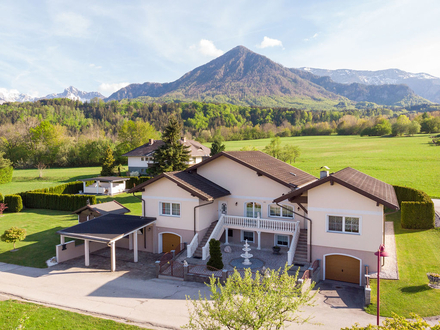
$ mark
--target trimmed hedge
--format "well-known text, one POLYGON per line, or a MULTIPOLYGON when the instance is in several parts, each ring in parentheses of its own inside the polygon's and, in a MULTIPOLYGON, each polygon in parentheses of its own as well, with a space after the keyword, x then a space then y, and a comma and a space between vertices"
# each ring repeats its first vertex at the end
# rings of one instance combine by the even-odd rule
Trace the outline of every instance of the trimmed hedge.
POLYGON ((0 203, 3 203, 4 202, 4 198, 2 194, 0 192, 0 203))
POLYGON ((3 168, 0 169, 0 184, 7 183, 12 181, 13 169, 13 167, 11 166, 3 168))
POLYGON ((78 194, 81 189, 82 191, 83 187, 83 182, 79 181, 75 181, 48 188, 37 189, 20 193, 20 194, 29 193, 42 193, 61 194, 78 194))
POLYGON ((152 177, 144 176, 139 177, 133 176, 120 176, 124 178, 128 178, 131 180, 126 181, 126 189, 130 189, 150 179, 152 177))
POLYGON ((36 192, 27 192, 25 193, 20 193, 24 196, 25 206, 29 208, 50 209, 55 210, 70 211, 74 211, 86 205, 88 199, 91 204, 97 204, 96 195, 83 195, 63 194, 59 194, 36 192))
POLYGON ((403 201, 401 205, 401 222, 402 228, 411 229, 429 229, 434 228, 435 224, 435 213, 434 209, 433 202, 421 202, 403 201))
POLYGON ((434 205, 430 197, 425 192, 412 188, 398 186, 394 186, 395 190, 401 210, 401 227, 407 229, 430 229, 435 227, 435 212, 434 205))
POLYGON ((4 203, 7 204, 7 212, 20 212, 23 208, 23 204, 22 199, 20 195, 5 195, 4 199, 4 203))

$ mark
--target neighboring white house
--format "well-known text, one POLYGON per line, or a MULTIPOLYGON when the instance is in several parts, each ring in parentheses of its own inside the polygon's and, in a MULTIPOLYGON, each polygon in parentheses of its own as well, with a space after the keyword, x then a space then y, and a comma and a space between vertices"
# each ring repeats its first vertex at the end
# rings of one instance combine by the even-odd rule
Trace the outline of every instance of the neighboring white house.
POLYGON ((208 245, 199 246, 209 228, 213 229, 210 238, 220 239, 226 243, 240 243, 247 239, 254 249, 270 248, 275 245, 282 246, 287 250, 286 258, 288 263, 311 262, 320 258, 323 263, 323 278, 362 284, 363 268, 368 263, 371 272, 376 271, 375 251, 384 240, 384 206, 398 210, 398 202, 392 186, 351 168, 347 168, 335 173, 321 172, 320 179, 259 151, 232 151, 223 152, 196 164, 184 171, 164 173, 133 188, 130 192, 142 192, 144 216, 157 219, 151 226, 151 231, 145 232, 144 243, 140 248, 152 252, 165 252, 175 249, 179 244, 188 243, 188 254, 206 259, 209 255, 208 245), (297 250, 300 236, 304 236, 304 253, 297 250))
MULTIPOLYGON (((165 143, 160 140, 156 140, 150 139, 149 142, 137 148, 122 155, 123 156, 128 157, 128 162, 129 172, 137 172, 140 174, 146 174, 148 169, 153 163, 153 155, 156 149, 157 149, 165 143)), ((190 150, 190 159, 189 163, 190 165, 198 163, 210 156, 211 149, 207 147, 196 141, 192 140, 188 140, 185 138, 183 138, 179 141, 183 144, 190 150)))

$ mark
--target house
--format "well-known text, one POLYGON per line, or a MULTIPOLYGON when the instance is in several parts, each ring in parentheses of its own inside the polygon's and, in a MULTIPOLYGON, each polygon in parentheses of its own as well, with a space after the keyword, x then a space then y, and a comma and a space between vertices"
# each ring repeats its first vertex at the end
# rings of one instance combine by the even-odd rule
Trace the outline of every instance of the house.
POLYGON ((73 213, 78 215, 78 222, 80 223, 91 220, 100 216, 107 214, 123 214, 128 213, 131 211, 114 199, 113 201, 91 205, 87 205, 73 212, 73 213))
POLYGON ((322 278, 356 283, 362 286, 365 265, 369 265, 371 273, 376 271, 375 251, 384 240, 384 223, 385 207, 395 210, 399 207, 393 186, 351 168, 347 168, 331 174, 323 170, 319 179, 303 171, 259 151, 230 151, 217 154, 183 171, 164 173, 133 188, 129 192, 142 192, 143 216, 156 219, 151 225, 149 251, 159 253, 174 250, 180 244, 187 243, 187 255, 205 259, 209 257, 208 241, 213 238, 222 240, 226 244, 241 244, 246 239, 256 250, 280 246, 286 251, 286 263, 305 264, 318 259, 322 260, 322 278))
POLYGON ((97 194, 97 195, 101 194, 113 196, 113 195, 125 192, 126 188, 126 182, 130 178, 115 177, 111 176, 109 177, 98 177, 83 179, 79 180, 83 182, 83 193, 86 194, 97 194), (94 182, 87 184, 92 181, 94 182))
MULTIPOLYGON (((164 142, 160 140, 156 140, 150 139, 149 142, 137 148, 122 155, 123 156, 128 157, 128 162, 129 172, 137 172, 140 174, 146 174, 148 169, 153 163, 153 157, 154 151, 164 144, 164 142)), ((184 144, 190 151, 190 159, 189 164, 195 164, 200 162, 206 158, 210 156, 210 148, 204 146, 200 143, 196 141, 192 140, 188 140, 185 138, 180 139, 180 143, 184 144)))

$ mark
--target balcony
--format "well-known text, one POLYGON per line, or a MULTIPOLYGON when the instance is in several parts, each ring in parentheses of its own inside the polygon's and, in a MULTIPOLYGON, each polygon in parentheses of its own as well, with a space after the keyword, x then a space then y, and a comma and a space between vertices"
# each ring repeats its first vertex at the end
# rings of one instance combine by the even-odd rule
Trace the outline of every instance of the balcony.
POLYGON ((223 227, 232 229, 251 230, 259 231, 267 233, 282 234, 294 234, 296 230, 296 226, 300 224, 296 221, 266 219, 260 218, 252 218, 240 216, 222 215, 223 223, 222 222, 223 227))

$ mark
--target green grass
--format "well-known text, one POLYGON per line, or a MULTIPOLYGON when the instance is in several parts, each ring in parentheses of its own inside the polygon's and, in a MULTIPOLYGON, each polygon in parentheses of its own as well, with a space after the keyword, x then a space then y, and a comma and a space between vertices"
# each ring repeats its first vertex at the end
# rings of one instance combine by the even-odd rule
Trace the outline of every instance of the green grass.
POLYGON ((3 195, 16 193, 24 191, 55 186, 61 183, 75 181, 80 179, 99 175, 101 168, 99 167, 82 167, 78 168, 50 168, 43 171, 43 178, 39 178, 39 173, 38 169, 14 169, 12 182, 0 185, 0 191, 3 195))
MULTIPOLYGON (((352 167, 374 177, 391 184, 411 187, 422 190, 432 196, 440 196, 440 148, 429 143, 429 135, 422 134, 411 137, 395 137, 391 138, 348 136, 315 136, 282 138, 282 145, 288 143, 299 146, 301 150, 301 156, 292 165, 318 177, 320 167, 325 165, 329 167, 332 173, 348 166, 352 167)), ((238 150, 245 146, 254 146, 260 150, 269 143, 270 139, 231 141, 224 142, 227 151, 238 150)))
MULTIPOLYGON (((393 312, 401 316, 410 317, 410 313, 415 313, 423 317, 428 316, 440 315, 440 290, 436 289, 431 289, 428 285, 427 272, 431 272, 440 273, 440 229, 422 230, 410 230, 402 229, 400 223, 400 212, 389 216, 386 219, 394 221, 394 226, 397 249, 397 254, 399 273, 399 280, 381 280, 380 285, 381 307, 380 315, 385 316, 392 316, 393 312)), ((365 309, 371 314, 376 314, 376 299, 377 281, 372 279, 372 304, 365 309)))
POLYGON ((35 304, 11 300, 0 301, 0 320, 1 328, 5 330, 20 329, 80 329, 84 330, 91 329, 103 330, 120 329, 140 329, 139 327, 122 323, 81 314, 59 309, 35 304))

